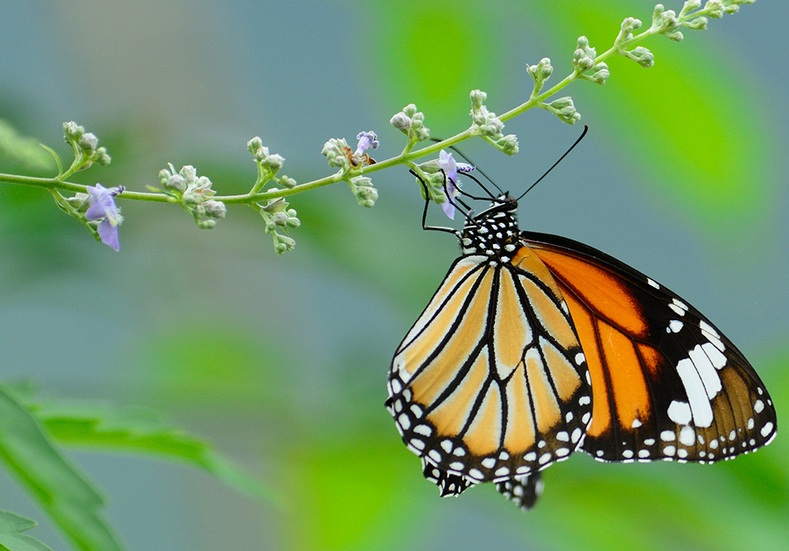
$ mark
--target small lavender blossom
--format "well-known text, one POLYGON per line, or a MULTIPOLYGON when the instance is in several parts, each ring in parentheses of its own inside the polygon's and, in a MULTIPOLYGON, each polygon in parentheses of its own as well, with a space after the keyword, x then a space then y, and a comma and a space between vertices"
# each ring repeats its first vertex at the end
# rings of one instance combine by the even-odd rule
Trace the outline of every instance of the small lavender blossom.
POLYGON ((96 185, 87 187, 88 195, 88 202, 89 206, 85 214, 85 219, 93 221, 99 221, 97 229, 98 234, 102 242, 117 252, 119 250, 118 227, 123 220, 119 208, 115 205, 114 196, 121 192, 123 189, 108 189, 98 183, 96 185))
POLYGON ((379 143, 377 139, 377 135, 372 131, 358 133, 356 137, 358 141, 357 147, 354 153, 354 157, 362 157, 368 149, 377 149, 379 143))
POLYGON ((458 179, 458 172, 467 173, 473 171, 474 167, 466 163, 457 163, 451 153, 447 153, 445 150, 441 150, 439 156, 438 164, 444 173, 446 180, 445 186, 447 194, 447 200, 441 204, 443 212, 451 219, 454 219, 455 211, 455 206, 453 200, 456 194, 458 179))

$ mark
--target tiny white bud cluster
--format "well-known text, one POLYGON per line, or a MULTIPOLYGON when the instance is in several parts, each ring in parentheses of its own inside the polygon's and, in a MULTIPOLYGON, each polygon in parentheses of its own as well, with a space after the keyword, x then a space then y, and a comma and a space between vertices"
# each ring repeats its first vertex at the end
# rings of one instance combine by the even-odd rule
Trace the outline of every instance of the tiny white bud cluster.
POLYGON ((407 105, 390 119, 390 123, 393 127, 402 132, 408 137, 409 143, 414 143, 428 140, 430 136, 430 131, 424 124, 424 114, 418 111, 416 105, 412 103, 407 105))
POLYGON ((470 94, 470 98, 472 106, 471 110, 472 126, 476 128, 477 133, 504 153, 509 155, 513 155, 518 152, 518 145, 517 136, 512 134, 506 136, 501 132, 504 128, 504 124, 495 113, 488 110, 484 102, 487 98, 487 94, 480 90, 472 90, 470 94))
POLYGON ((581 115, 577 111, 571 97, 566 96, 557 99, 547 104, 544 104, 545 108, 557 116, 561 121, 573 125, 581 119, 581 115))
POLYGON ((606 81, 610 74, 607 64, 603 62, 594 63, 597 56, 595 48, 591 47, 588 40, 585 36, 580 36, 577 41, 577 46, 573 56, 573 64, 577 73, 583 78, 599 84, 605 84, 606 81))
POLYGON ((212 229, 216 224, 217 220, 226 217, 226 204, 211 198, 215 195, 210 179, 204 176, 198 176, 196 168, 190 165, 183 166, 177 173, 172 164, 168 164, 168 168, 162 169, 159 173, 159 182, 163 189, 156 189, 176 199, 186 211, 191 214, 200 229, 212 229))
POLYGON ((363 176, 358 176, 349 179, 347 182, 359 205, 369 208, 374 206, 375 203, 378 198, 378 190, 374 187, 370 178, 363 176))
MULTIPOLYGON (((299 227, 301 223, 297 216, 296 210, 289 207, 288 202, 283 198, 276 198, 267 201, 265 204, 257 204, 256 206, 265 224, 265 232, 271 235, 273 240, 275 251, 278 255, 294 249, 296 243, 295 240, 279 231, 299 227)), ((271 188, 271 191, 277 191, 277 188, 271 188)))
POLYGON ((349 146, 344 138, 332 138, 326 141, 321 151, 321 155, 325 156, 328 162, 329 166, 338 167, 344 172, 350 171, 350 162, 348 154, 350 150, 349 146))
POLYGON ((417 110, 416 105, 409 103, 399 113, 395 113, 389 121, 390 124, 408 137, 408 143, 412 145, 418 142, 422 142, 430 139, 430 129, 425 124, 425 114, 417 110))
POLYGON ((111 163, 111 159, 105 147, 99 147, 99 140, 97 136, 90 132, 86 132, 84 128, 73 121, 68 121, 63 124, 64 136, 65 141, 71 146, 74 152, 75 158, 68 172, 70 173, 87 169, 95 163, 105 167, 111 163))

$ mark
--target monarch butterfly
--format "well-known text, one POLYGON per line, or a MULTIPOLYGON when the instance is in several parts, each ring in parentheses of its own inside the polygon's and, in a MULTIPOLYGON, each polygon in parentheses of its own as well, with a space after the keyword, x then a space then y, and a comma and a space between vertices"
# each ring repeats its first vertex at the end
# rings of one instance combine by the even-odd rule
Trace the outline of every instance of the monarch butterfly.
MULTIPOLYGON (((705 317, 677 294, 626 264, 590 246, 559 236, 519 230, 516 218, 517 198, 489 193, 490 207, 475 215, 468 211, 462 231, 426 225, 428 199, 422 215, 422 228, 453 232, 461 242, 462 254, 454 261, 437 291, 396 350, 389 372, 387 406, 407 447, 422 459, 423 475, 439 487, 441 496, 457 495, 479 482, 495 482, 497 490, 525 510, 532 507, 541 491, 540 471, 580 450, 603 462, 666 461, 709 463, 747 453, 769 443, 776 435, 776 413, 766 388, 742 353, 705 317)), ((466 203, 446 195, 458 208, 466 203)), ((478 199, 458 189, 455 193, 478 199)))

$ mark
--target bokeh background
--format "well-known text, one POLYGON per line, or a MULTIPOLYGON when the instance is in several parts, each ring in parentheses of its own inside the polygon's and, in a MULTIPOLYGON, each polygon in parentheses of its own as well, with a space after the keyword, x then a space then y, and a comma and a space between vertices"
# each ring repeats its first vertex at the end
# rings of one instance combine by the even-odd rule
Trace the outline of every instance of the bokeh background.
MULTIPOLYGON (((768 449, 715 466, 656 464, 605 465, 579 454, 545 472, 545 492, 534 512, 522 513, 485 485, 456 499, 438 499, 436 488, 421 477, 418 459, 405 449, 384 407, 386 372, 394 349, 435 289, 458 250, 451 236, 421 231, 419 189, 403 169, 375 174, 380 200, 374 209, 362 209, 342 185, 293 198, 302 221, 296 251, 278 258, 254 211, 237 207, 212 231, 199 231, 183 212, 157 204, 122 202, 121 253, 95 243, 77 222, 62 215, 45 192, 0 186, 0 378, 32 381, 47 395, 147 406, 206 440, 268 487, 275 499, 261 503, 236 492, 198 470, 147 457, 70 451, 69 456, 108 497, 107 517, 131 550, 295 550, 570 549, 783 549, 789 539, 789 446, 782 432, 768 449)), ((229 0, 10 2, 0 8, 0 118, 65 155, 60 123, 73 119, 99 135, 115 162, 86 172, 82 180, 143 190, 167 163, 196 165, 221 193, 243 193, 255 177, 245 142, 254 135, 287 159, 284 172, 302 181, 330 173, 320 152, 324 140, 373 129, 380 137, 379 160, 399 152, 404 142, 387 120, 410 101, 419 105, 434 136, 448 136, 466 127, 469 89, 484 89, 491 109, 501 113, 527 98, 531 85, 523 65, 551 56, 558 78, 568 73, 576 38, 585 33, 600 52, 609 47, 625 15, 649 19, 653 4, 640 0, 572 1, 304 2, 229 0)), ((787 164, 789 114, 784 97, 789 60, 781 43, 789 4, 762 0, 677 44, 660 37, 645 43, 657 56, 652 70, 615 58, 605 87, 579 82, 568 89, 591 132, 584 142, 521 204, 521 226, 577 238, 624 260, 680 293, 710 317, 752 360, 772 394, 781 417, 789 397, 789 292, 787 164)), ((521 138, 521 154, 509 159, 480 142, 463 145, 464 151, 504 189, 525 190, 581 132, 542 112, 530 112, 506 125, 521 138)), ((69 547, 9 474, 0 473, 0 506, 41 521, 32 534, 59 550, 69 547)), ((36 171, 3 158, 2 171, 36 171)))

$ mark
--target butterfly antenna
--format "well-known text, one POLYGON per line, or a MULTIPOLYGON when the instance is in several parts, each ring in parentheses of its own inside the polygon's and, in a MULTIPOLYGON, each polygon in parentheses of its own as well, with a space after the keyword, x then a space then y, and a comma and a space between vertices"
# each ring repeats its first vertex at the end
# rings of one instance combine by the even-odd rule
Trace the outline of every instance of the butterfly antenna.
POLYGON ((584 128, 581 134, 571 146, 561 156, 558 160, 554 162, 552 166, 545 171, 542 175, 517 198, 518 202, 522 198, 539 183, 555 168, 559 165, 562 161, 582 140, 588 132, 588 125, 584 125, 584 128))

